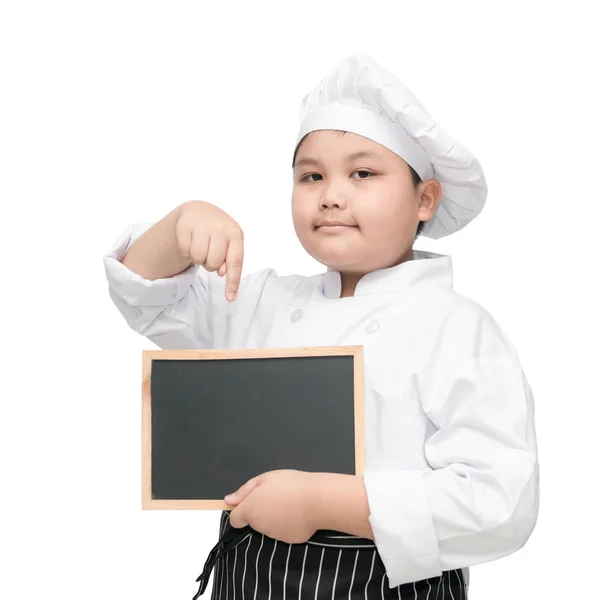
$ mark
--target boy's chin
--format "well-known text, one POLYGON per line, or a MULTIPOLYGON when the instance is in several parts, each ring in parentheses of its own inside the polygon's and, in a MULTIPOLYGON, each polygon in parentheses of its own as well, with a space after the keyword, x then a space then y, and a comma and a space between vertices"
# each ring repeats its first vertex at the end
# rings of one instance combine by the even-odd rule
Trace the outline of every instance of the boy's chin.
POLYGON ((323 265, 333 270, 349 272, 359 272, 366 262, 364 253, 354 244, 339 243, 340 240, 327 240, 326 243, 314 243, 314 240, 300 240, 306 252, 314 259, 323 265))
POLYGON ((361 272, 361 264, 363 261, 361 256, 351 256, 347 254, 340 255, 340 254, 330 252, 326 253, 312 254, 313 258, 328 268, 333 270, 347 272, 361 272))

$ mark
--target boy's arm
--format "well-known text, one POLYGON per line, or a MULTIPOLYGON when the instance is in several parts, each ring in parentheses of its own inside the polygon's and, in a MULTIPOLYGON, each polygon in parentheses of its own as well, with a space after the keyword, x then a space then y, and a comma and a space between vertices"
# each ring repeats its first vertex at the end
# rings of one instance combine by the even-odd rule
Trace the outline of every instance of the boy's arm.
POLYGON ((226 278, 193 263, 179 273, 182 264, 174 258, 152 265, 152 245, 167 244, 153 238, 151 223, 130 224, 103 257, 110 297, 130 327, 156 344, 160 349, 207 349, 244 345, 243 337, 251 321, 256 318, 258 305, 263 307, 262 313, 270 314, 270 310, 276 306, 285 286, 267 286, 268 282, 278 277, 274 269, 264 269, 245 275, 240 282, 240 292, 234 303, 225 299, 226 278), (145 264, 143 258, 146 252, 151 259, 145 264), (170 276, 165 275, 169 272, 176 272, 170 276))
POLYGON ((365 471, 363 477, 322 473, 313 490, 319 529, 330 529, 374 539, 387 572, 390 587, 441 575, 442 571, 465 567, 501 558, 521 548, 530 536, 536 523, 539 505, 539 470, 533 416, 533 396, 516 358, 480 357, 466 360, 458 372, 449 377, 437 391, 437 401, 427 406, 428 415, 439 429, 426 442, 424 451, 431 470, 389 470, 365 471))
POLYGON ((119 261, 131 271, 143 278, 150 281, 162 278, 167 278, 180 273, 190 266, 192 262, 189 258, 183 257, 178 249, 176 237, 176 225, 181 209, 180 205, 158 222, 144 229, 135 240, 131 240, 119 261))
POLYGON ((373 540, 374 536, 369 520, 369 510, 366 490, 362 476, 331 473, 315 473, 314 502, 315 519, 318 529, 325 529, 343 532, 373 540))
MULTIPOLYGON (((162 349, 191 349, 212 347, 212 333, 209 320, 210 288, 210 275, 219 276, 207 272, 198 265, 191 264, 181 272, 165 277, 150 279, 142 275, 152 277, 158 274, 145 269, 134 256, 129 268, 122 259, 135 249, 143 249, 142 237, 152 228, 152 224, 129 224, 104 256, 104 264, 110 298, 131 328, 138 333, 145 336, 162 349), (139 269, 139 273, 131 269, 139 269)), ((174 271, 181 266, 172 264, 174 271)))

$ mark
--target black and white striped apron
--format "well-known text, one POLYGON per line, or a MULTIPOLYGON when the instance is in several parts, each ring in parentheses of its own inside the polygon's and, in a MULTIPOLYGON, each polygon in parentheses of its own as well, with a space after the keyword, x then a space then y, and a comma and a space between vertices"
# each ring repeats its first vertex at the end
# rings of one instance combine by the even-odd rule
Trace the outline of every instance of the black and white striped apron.
POLYGON ((222 511, 220 526, 220 539, 208 556, 203 573, 195 580, 202 582, 193 600, 204 594, 213 568, 214 574, 211 600, 341 600, 393 599, 398 600, 468 600, 468 590, 461 569, 444 571, 441 576, 404 584, 390 589, 385 568, 373 540, 329 530, 319 530, 306 543, 290 544, 266 536, 249 527, 233 528, 229 523, 230 511, 222 511))

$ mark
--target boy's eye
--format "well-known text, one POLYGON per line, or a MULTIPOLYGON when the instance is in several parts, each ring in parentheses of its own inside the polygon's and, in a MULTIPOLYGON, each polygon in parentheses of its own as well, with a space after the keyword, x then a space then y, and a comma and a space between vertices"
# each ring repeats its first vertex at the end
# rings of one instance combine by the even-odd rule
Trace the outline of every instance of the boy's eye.
POLYGON ((306 178, 313 176, 313 175, 320 176, 320 174, 316 173, 311 173, 309 174, 308 174, 303 177, 302 177, 301 181, 304 181, 308 179, 306 178))
MULTIPOLYGON (((358 170, 353 173, 353 174, 358 173, 366 174, 367 176, 366 177, 362 176, 358 177, 361 179, 367 179, 369 175, 373 175, 373 173, 369 171, 363 170, 358 170)), ((311 173, 302 177, 301 181, 307 181, 305 180, 312 181, 307 179, 308 178, 312 176, 315 176, 322 177, 320 174, 316 173, 311 173)))

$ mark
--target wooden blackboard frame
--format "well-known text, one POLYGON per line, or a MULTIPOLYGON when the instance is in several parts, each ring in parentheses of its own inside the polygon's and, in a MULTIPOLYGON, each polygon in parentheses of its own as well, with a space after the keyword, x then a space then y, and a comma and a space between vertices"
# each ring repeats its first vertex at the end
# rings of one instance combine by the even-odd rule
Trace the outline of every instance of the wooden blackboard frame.
POLYGON ((365 467, 364 398, 364 355, 363 346, 324 346, 314 347, 253 349, 199 350, 143 350, 142 355, 142 509, 188 509, 231 510, 232 506, 221 500, 157 499, 152 498, 152 460, 151 443, 152 439, 151 394, 152 361, 157 360, 204 360, 229 359, 275 358, 313 356, 353 356, 354 389, 355 463, 356 475, 362 475, 365 467))

